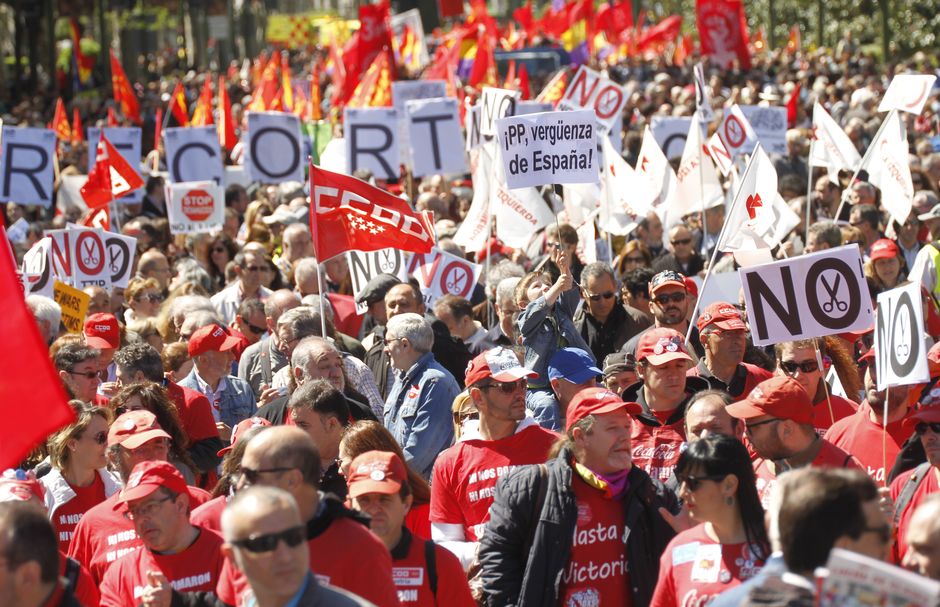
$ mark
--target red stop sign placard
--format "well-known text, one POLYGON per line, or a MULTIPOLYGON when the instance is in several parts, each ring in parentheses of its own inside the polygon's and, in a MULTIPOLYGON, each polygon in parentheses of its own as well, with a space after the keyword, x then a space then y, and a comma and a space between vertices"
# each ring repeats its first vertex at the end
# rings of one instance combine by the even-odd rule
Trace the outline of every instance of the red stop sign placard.
POLYGON ((198 189, 190 191, 183 196, 182 201, 182 211, 186 217, 193 221, 204 221, 213 213, 214 207, 214 201, 212 196, 204 190, 198 189))

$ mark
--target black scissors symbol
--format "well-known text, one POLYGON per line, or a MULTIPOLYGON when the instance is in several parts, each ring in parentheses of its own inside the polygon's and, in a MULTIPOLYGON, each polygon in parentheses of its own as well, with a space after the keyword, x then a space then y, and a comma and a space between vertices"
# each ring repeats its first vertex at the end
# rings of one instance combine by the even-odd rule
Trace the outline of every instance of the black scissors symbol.
POLYGON ((824 275, 821 276, 823 285, 830 298, 828 302, 824 303, 822 307, 825 313, 830 314, 835 310, 842 312, 846 312, 848 308, 848 304, 838 299, 837 295, 841 284, 841 274, 837 274, 835 280, 834 285, 829 284, 824 275))

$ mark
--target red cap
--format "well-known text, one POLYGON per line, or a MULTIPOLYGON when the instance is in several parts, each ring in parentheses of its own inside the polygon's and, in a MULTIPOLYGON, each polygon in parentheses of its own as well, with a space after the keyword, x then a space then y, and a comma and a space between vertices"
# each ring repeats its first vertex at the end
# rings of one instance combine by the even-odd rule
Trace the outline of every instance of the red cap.
POLYGON ((875 347, 873 344, 866 352, 859 357, 858 362, 860 363, 864 361, 866 362, 870 361, 874 361, 875 357, 875 347))
POLYGON ((693 278, 686 276, 684 279, 684 283, 687 291, 690 296, 694 298, 698 298, 699 293, 698 286, 693 278))
POLYGON ((685 281, 685 276, 672 270, 664 270, 654 275, 650 281, 649 286, 649 292, 651 296, 658 290, 663 287, 669 285, 682 287, 684 289, 689 290, 685 281))
POLYGON ((470 386, 486 378, 492 378, 498 381, 505 382, 514 381, 526 377, 538 377, 537 373, 520 365, 517 355, 512 350, 502 347, 496 347, 482 353, 471 360, 466 369, 465 385, 470 386))
POLYGON ((745 400, 736 402, 726 407, 727 413, 735 418, 745 420, 767 415, 780 419, 788 419, 801 424, 811 424, 814 420, 813 404, 809 395, 795 379, 787 376, 775 376, 758 384, 750 393, 745 400))
POLYGON ((900 252, 896 243, 889 239, 883 238, 875 241, 870 248, 870 254, 869 256, 872 261, 880 259, 887 259, 899 256, 900 252))
POLYGON ((223 352, 234 348, 239 345, 240 341, 237 337, 233 336, 224 328, 217 324, 213 324, 201 328, 195 331, 190 338, 188 345, 188 352, 191 358, 210 351, 223 352))
POLYGON ((693 361, 685 345, 684 337, 676 330, 664 327, 658 327, 649 330, 642 334, 638 342, 636 350, 636 358, 637 362, 645 360, 654 365, 661 365, 674 360, 681 360, 693 361))
POLYGON ((117 319, 112 313, 96 313, 89 316, 85 321, 83 332, 85 336, 85 341, 88 346, 97 349, 118 349, 120 346, 120 331, 117 319))
POLYGON ((642 406, 635 402, 625 402, 620 396, 606 388, 600 387, 593 387, 581 390, 573 397, 567 408, 566 415, 566 432, 570 431, 572 426, 589 415, 597 415, 622 410, 631 415, 636 415, 642 412, 642 406))
POLYGON ((349 497, 354 498, 367 493, 394 494, 400 491, 402 483, 406 482, 408 473, 404 463, 395 453, 384 451, 369 451, 355 458, 350 466, 348 478, 349 497))
POLYGON ((726 302, 714 302, 706 307, 697 320, 696 325, 700 332, 706 327, 712 325, 722 330, 746 330, 747 326, 743 320, 740 311, 731 304, 726 302))
POLYGON ((915 411, 903 420, 902 427, 909 432, 913 432, 918 422, 924 422, 928 423, 935 422, 940 422, 940 406, 935 405, 921 408, 915 411))
POLYGON ((0 476, 0 502, 21 501, 29 501, 33 499, 38 499, 40 503, 44 503, 44 488, 33 471, 27 471, 20 469, 6 469, 0 476))
POLYGON ((932 379, 940 375, 940 342, 937 342, 928 350, 927 355, 928 365, 930 376, 932 379))
POLYGON ((108 435, 108 447, 118 444, 128 449, 135 449, 148 442, 157 438, 164 438, 171 439, 170 435, 162 429, 154 414, 145 410, 136 410, 126 412, 120 416, 111 424, 108 435))
POLYGON ((223 448, 217 452, 217 457, 222 457, 227 453, 233 449, 239 437, 240 437, 251 428, 258 427, 272 426, 270 421, 264 418, 255 416, 241 421, 233 429, 231 435, 230 445, 223 448))
POLYGON ((117 500, 117 506, 129 502, 146 498, 159 488, 164 487, 177 494, 186 493, 188 489, 184 478, 174 465, 164 461, 145 461, 136 465, 130 475, 117 500))

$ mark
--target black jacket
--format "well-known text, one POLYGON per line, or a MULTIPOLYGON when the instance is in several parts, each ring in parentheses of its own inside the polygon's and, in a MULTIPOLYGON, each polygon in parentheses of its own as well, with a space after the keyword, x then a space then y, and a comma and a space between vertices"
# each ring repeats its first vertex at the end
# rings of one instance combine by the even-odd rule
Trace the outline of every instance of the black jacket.
MULTIPOLYGON (((562 574, 569 561, 571 545, 578 515, 576 501, 572 488, 571 452, 564 448, 557 458, 547 464, 544 480, 539 466, 523 466, 512 471, 499 481, 486 529, 481 541, 479 555, 485 592, 490 606, 538 607, 557 604, 562 574), (547 483, 544 502, 539 515, 534 514, 541 482, 547 483)), ((633 605, 649 605, 658 575, 660 557, 675 533, 657 511, 661 506, 674 513, 679 509, 675 497, 639 468, 633 467, 628 475, 629 488, 622 499, 628 536, 626 548, 629 567, 633 605)))

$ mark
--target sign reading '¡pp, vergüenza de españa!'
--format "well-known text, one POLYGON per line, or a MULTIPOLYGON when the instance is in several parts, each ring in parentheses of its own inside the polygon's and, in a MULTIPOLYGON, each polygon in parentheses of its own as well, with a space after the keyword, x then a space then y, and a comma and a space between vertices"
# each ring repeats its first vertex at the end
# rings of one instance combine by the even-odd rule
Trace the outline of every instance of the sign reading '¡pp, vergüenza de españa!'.
POLYGON ((597 158, 597 133, 595 113, 591 110, 549 112, 504 118, 496 121, 507 186, 511 189, 556 184, 596 183, 598 179, 597 158))

